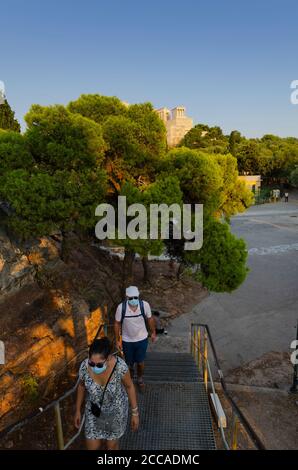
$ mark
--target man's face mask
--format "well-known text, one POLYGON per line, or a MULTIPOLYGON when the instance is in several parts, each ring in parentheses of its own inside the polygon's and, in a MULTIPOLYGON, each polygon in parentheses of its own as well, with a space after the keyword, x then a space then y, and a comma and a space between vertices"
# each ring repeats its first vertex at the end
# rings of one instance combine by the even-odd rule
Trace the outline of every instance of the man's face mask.
POLYGON ((129 300, 128 301, 129 305, 134 306, 138 306, 139 302, 139 301, 138 297, 131 297, 127 299, 129 300))

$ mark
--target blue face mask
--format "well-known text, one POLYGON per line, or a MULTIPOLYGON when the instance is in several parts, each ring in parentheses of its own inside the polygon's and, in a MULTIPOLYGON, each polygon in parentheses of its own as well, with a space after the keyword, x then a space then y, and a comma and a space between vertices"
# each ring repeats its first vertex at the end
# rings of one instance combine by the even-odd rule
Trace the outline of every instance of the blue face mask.
POLYGON ((132 299, 128 300, 129 305, 134 306, 138 306, 139 302, 139 300, 137 299, 132 299))
POLYGON ((107 366, 105 363, 102 367, 99 367, 101 368, 94 366, 96 367, 92 367, 92 371, 97 375, 98 375, 102 373, 106 370, 107 366))

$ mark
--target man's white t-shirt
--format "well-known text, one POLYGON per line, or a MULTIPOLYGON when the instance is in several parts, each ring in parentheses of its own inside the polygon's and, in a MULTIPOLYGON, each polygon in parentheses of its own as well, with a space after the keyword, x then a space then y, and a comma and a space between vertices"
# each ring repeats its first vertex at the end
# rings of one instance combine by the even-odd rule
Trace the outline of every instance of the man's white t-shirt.
MULTIPOLYGON (((148 332, 141 311, 139 304, 135 312, 132 310, 127 301, 125 316, 122 326, 122 340, 126 342, 135 342, 145 340, 148 336, 148 332)), ((143 300, 145 316, 150 319, 152 315, 150 306, 148 302, 144 301, 143 300)), ((121 322, 122 302, 117 308, 115 317, 116 321, 121 322)))

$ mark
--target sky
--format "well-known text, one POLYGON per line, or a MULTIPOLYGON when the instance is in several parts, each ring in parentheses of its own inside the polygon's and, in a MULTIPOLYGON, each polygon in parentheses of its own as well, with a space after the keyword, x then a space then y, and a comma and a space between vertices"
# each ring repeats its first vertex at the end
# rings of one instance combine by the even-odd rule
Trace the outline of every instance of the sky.
POLYGON ((0 4, 0 81, 4 81, 7 98, 24 128, 24 116, 34 102, 44 105, 60 103, 66 104, 84 92, 115 96, 130 103, 149 101, 157 108, 165 106, 170 109, 183 104, 194 122, 220 126, 226 134, 236 129, 248 137, 259 137, 267 133, 283 136, 298 136, 298 105, 291 104, 291 82, 298 79, 298 0, 182 0, 83 0, 47 0, 9 0, 0 4))

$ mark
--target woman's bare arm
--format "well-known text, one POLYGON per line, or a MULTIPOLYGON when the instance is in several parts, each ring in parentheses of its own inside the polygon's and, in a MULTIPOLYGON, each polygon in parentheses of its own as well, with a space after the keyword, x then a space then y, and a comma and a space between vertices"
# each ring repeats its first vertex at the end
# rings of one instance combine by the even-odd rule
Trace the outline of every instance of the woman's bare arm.
POLYGON ((130 404, 132 409, 138 408, 137 407, 137 401, 135 389, 134 385, 131 378, 130 372, 128 371, 122 378, 122 382, 127 392, 130 404))

